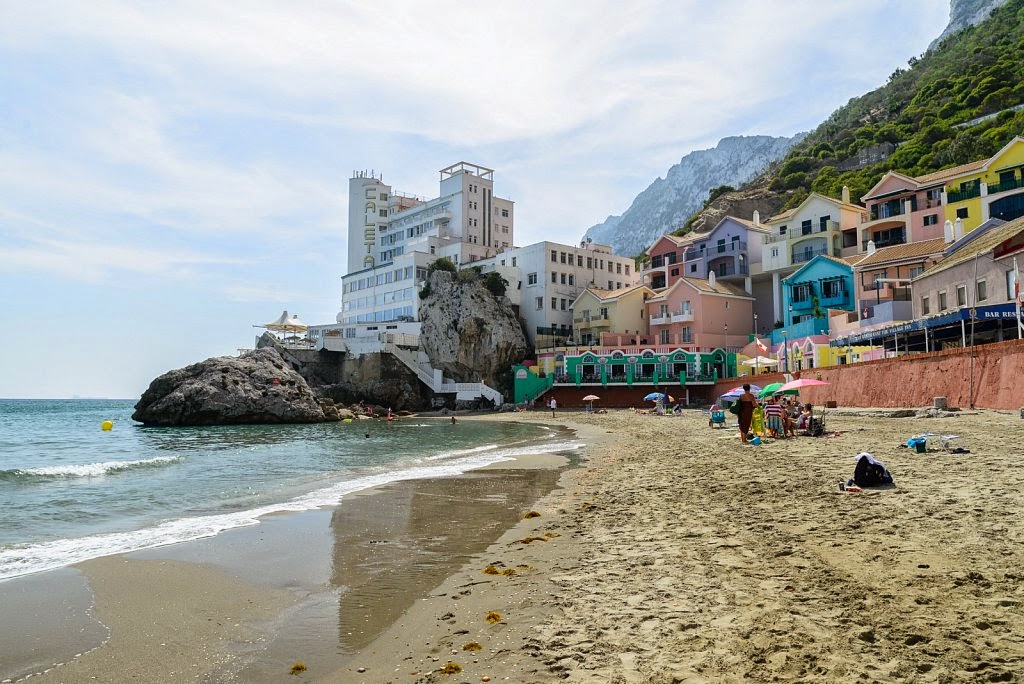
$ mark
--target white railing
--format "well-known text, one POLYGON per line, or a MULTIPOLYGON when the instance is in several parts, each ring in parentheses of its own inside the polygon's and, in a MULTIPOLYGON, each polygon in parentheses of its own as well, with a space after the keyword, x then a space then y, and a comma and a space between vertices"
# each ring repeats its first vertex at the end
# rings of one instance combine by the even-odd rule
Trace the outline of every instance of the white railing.
POLYGON ((672 323, 683 322, 692 322, 694 319, 694 315, 692 311, 688 311, 677 313, 672 314, 670 318, 672 323))
POLYGON ((650 322, 651 325, 662 325, 667 324, 671 322, 671 317, 667 314, 659 316, 651 317, 650 322))
POLYGON ((399 347, 393 343, 384 343, 383 351, 394 356, 417 375, 417 378, 435 393, 455 393, 458 400, 470 400, 482 397, 491 401, 497 406, 502 406, 503 398, 499 392, 483 383, 457 383, 441 379, 441 374, 428 365, 421 362, 419 353, 399 347))

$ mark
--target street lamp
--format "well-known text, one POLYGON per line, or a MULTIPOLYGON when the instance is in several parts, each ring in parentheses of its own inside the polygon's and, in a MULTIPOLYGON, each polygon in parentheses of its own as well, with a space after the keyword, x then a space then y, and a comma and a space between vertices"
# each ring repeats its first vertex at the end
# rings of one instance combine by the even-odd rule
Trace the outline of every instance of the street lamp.
POLYGON ((725 353, 725 365, 726 373, 729 374, 728 349, 728 323, 724 324, 725 345, 724 349, 725 353))
MULTIPOLYGON (((755 343, 755 376, 759 374, 759 369, 760 347, 755 343)), ((758 317, 756 311, 753 315, 755 342, 757 339, 757 321, 758 317)))

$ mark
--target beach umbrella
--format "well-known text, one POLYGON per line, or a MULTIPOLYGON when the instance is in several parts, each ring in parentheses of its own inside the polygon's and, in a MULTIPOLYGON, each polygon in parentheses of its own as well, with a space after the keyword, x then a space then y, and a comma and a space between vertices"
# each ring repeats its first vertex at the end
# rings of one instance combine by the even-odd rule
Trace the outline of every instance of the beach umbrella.
MULTIPOLYGON (((751 383, 750 386, 750 390, 753 394, 761 391, 761 386, 751 383)), ((745 391, 742 386, 738 386, 731 389, 728 393, 738 392, 736 393, 741 394, 745 391)))
POLYGON ((593 410, 593 402, 600 399, 597 395, 590 394, 582 398, 586 401, 590 402, 590 407, 591 413, 593 410))
POLYGON ((788 390, 798 390, 803 387, 830 385, 830 383, 814 379, 806 378, 801 378, 784 384, 779 388, 778 392, 784 392, 788 390))
POLYGON ((758 396, 761 399, 777 394, 789 394, 794 395, 800 392, 796 389, 781 390, 784 384, 785 383, 777 382, 766 385, 760 392, 758 396))
POLYGON ((661 393, 653 392, 644 397, 644 401, 655 401, 662 400, 665 396, 661 393))

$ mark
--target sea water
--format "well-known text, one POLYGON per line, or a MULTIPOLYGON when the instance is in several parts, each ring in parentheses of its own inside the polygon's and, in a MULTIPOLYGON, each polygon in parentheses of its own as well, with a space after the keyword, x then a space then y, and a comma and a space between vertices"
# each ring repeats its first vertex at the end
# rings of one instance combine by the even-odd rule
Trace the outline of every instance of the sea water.
POLYGON ((383 419, 307 425, 227 426, 163 428, 144 427, 130 419, 134 402, 106 400, 0 400, 0 580, 50 569, 96 557, 207 537, 228 529, 258 523, 261 516, 274 512, 307 510, 338 503, 342 495, 397 480, 452 475, 521 455, 566 451, 583 446, 566 435, 532 424, 404 418, 388 425, 383 419), (111 431, 100 430, 105 420, 115 423, 111 431))

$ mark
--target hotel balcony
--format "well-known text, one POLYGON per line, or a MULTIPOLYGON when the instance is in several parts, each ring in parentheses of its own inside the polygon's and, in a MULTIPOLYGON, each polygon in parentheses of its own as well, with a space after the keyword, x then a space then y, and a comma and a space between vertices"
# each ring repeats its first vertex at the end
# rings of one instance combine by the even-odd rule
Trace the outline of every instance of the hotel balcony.
POLYGON ((664 315, 660 316, 652 316, 649 320, 650 325, 666 325, 671 323, 671 317, 668 315, 664 315))
POLYGON ((671 323, 694 322, 694 315, 692 311, 687 311, 671 314, 670 319, 671 323))
POLYGON ((792 264, 798 264, 805 263, 820 255, 829 255, 830 251, 828 247, 819 247, 821 248, 795 249, 792 256, 792 264))

